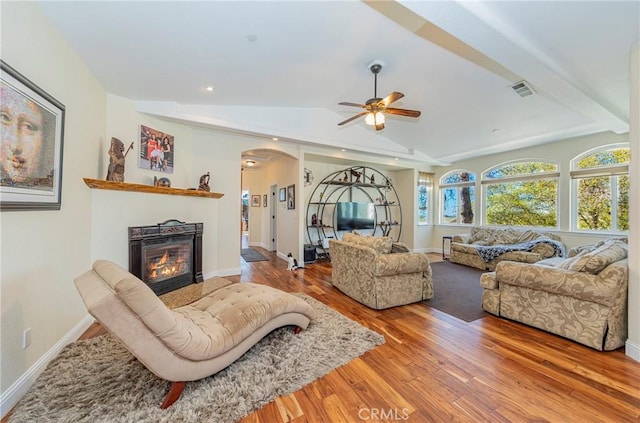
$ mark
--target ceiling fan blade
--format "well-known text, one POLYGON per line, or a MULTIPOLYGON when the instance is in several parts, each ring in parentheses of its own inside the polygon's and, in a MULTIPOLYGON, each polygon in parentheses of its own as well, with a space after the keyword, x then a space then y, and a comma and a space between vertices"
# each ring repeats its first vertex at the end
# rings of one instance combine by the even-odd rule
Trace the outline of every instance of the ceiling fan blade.
POLYGON ((365 111, 364 111, 342 122, 338 123, 338 126, 340 126, 350 122, 358 118, 367 114, 369 112, 365 111))
POLYGON ((346 102, 341 102, 337 104, 342 105, 358 107, 364 108, 367 106, 365 105, 356 103, 346 102))
POLYGON ((378 105, 382 105, 385 107, 389 106, 392 103, 405 96, 403 94, 399 92, 393 92, 381 100, 378 104, 378 105))
POLYGON ((418 111, 405 109, 393 108, 385 108, 383 113, 386 113, 403 116, 411 117, 416 118, 420 116, 422 112, 418 111))

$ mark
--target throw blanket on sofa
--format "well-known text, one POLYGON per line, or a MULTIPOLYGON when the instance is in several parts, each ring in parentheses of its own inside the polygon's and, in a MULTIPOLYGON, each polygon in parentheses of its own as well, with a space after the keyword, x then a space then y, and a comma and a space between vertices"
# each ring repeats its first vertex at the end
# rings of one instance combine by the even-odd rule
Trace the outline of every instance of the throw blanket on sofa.
POLYGON ((478 245, 476 249, 481 258, 486 262, 489 262, 495 258, 507 252, 514 251, 531 251, 537 244, 544 243, 551 245, 554 249, 554 256, 564 257, 564 248, 562 244, 557 241, 549 239, 537 239, 531 241, 514 244, 502 245, 482 246, 478 245))

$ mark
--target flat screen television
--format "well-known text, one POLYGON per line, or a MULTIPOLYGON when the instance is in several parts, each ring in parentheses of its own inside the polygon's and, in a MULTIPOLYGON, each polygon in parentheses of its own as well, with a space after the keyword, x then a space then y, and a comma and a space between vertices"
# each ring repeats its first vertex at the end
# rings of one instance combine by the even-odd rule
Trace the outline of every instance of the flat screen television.
POLYGON ((373 203, 355 202, 339 202, 337 205, 337 230, 371 229, 375 229, 375 212, 373 203))

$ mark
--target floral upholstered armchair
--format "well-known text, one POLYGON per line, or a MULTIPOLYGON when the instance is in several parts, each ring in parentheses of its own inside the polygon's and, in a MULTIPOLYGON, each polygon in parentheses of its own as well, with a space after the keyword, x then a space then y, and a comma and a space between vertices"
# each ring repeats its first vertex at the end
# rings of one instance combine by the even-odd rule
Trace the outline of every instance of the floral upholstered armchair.
POLYGON ((490 313, 533 326, 570 339, 598 350, 614 350, 624 345, 627 335, 628 246, 625 240, 611 239, 602 242, 575 248, 569 251, 569 258, 552 258, 532 264, 505 261, 497 264, 496 271, 483 274, 480 282, 483 288, 482 305, 484 310, 490 313))
POLYGON ((404 244, 394 243, 390 237, 368 237, 347 233, 342 240, 329 240, 332 265, 332 284, 348 296, 373 309, 382 309, 426 300, 434 297, 430 264, 426 254, 411 252, 404 244))

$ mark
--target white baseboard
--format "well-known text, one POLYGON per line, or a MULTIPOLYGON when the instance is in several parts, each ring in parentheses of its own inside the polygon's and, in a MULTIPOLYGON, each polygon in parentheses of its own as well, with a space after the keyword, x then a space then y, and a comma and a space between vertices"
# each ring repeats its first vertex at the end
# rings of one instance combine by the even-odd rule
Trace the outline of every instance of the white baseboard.
POLYGON ((269 251, 269 246, 261 242, 250 242, 249 245, 251 247, 259 247, 264 249, 268 251, 269 251))
POLYGON ((220 269, 214 272, 209 273, 202 276, 205 280, 209 278, 218 276, 219 277, 229 276, 236 275, 240 275, 241 273, 241 267, 236 267, 238 268, 220 269))
POLYGON ((636 361, 640 362, 640 345, 634 344, 627 340, 625 344, 625 354, 636 361))
POLYGON ((4 392, 0 396, 0 418, 4 418, 5 416, 29 390, 37 378, 51 360, 57 356, 64 347, 78 339, 89 327, 96 320, 89 313, 80 321, 62 338, 40 358, 4 392))

